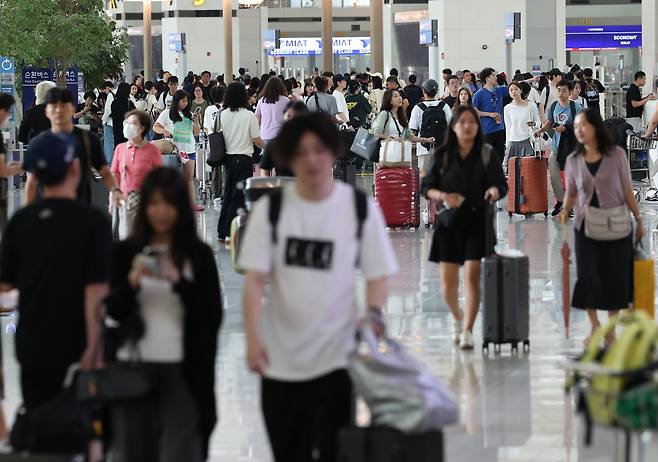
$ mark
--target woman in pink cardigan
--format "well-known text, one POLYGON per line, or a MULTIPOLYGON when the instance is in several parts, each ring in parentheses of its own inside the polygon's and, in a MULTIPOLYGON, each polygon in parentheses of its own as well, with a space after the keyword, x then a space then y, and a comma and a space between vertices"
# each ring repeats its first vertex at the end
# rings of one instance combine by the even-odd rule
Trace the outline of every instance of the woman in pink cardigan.
MULTIPOLYGON (((571 209, 575 209, 575 245, 577 268, 577 279, 572 300, 572 307, 587 310, 592 332, 600 325, 596 310, 608 311, 610 317, 616 315, 620 309, 626 309, 632 301, 633 287, 633 238, 632 227, 621 226, 622 234, 629 234, 608 241, 592 226, 586 227, 586 215, 593 217, 597 210, 591 208, 608 209, 619 208, 622 224, 626 219, 631 226, 628 210, 632 212, 636 221, 636 241, 640 241, 644 234, 640 209, 633 192, 629 164, 625 153, 620 147, 611 145, 600 115, 588 108, 576 116, 574 127, 576 137, 580 144, 567 160, 565 169, 566 183, 566 195, 564 207, 560 217, 563 224, 567 222, 571 209)), ((615 338, 613 333, 606 338, 606 343, 612 342, 615 338)))

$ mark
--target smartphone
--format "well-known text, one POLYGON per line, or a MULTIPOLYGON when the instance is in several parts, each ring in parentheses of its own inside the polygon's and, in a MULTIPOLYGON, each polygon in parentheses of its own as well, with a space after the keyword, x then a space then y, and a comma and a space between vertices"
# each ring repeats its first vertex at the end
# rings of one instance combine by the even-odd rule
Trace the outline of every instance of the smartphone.
POLYGON ((194 112, 196 114, 200 114, 202 109, 201 107, 197 107, 194 112))
POLYGON ((145 246, 141 253, 141 257, 144 264, 148 269, 152 276, 158 278, 162 277, 162 259, 166 254, 168 250, 167 246, 145 246))

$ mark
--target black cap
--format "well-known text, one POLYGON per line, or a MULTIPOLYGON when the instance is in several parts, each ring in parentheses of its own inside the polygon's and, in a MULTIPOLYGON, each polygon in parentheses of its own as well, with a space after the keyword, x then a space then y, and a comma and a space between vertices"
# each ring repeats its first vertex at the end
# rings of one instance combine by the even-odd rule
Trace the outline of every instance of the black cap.
POLYGON ((563 74, 561 70, 557 68, 554 68, 550 70, 548 74, 552 76, 562 76, 563 74))

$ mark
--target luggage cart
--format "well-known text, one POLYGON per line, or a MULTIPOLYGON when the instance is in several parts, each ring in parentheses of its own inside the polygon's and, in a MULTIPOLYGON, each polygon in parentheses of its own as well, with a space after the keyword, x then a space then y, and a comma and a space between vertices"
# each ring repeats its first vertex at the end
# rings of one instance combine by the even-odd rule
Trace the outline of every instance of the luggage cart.
POLYGON ((658 140, 654 137, 647 139, 642 138, 640 133, 629 130, 627 132, 627 157, 630 167, 636 199, 638 202, 647 197, 647 192, 652 189, 649 167, 649 150, 657 148, 658 140), (641 158, 642 154, 646 154, 646 159, 641 158))
POLYGON ((211 182, 211 177, 210 179, 211 172, 208 171, 206 161, 206 155, 209 150, 208 139, 204 131, 200 133, 199 141, 196 146, 197 157, 196 166, 196 175, 199 186, 198 193, 199 191, 199 199, 205 206, 213 199, 213 192, 210 186, 211 182))

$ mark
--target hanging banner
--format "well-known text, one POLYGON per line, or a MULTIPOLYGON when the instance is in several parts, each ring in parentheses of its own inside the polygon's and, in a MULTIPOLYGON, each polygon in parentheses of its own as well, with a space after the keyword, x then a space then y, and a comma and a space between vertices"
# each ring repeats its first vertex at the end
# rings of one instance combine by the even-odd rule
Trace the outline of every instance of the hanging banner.
MULTIPOLYGON (((297 56, 318 55, 322 54, 322 40, 318 37, 307 37, 303 38, 280 38, 280 47, 268 51, 269 56, 297 56)), ((332 42, 333 52, 336 55, 365 55, 370 54, 370 37, 334 37, 332 42)))

